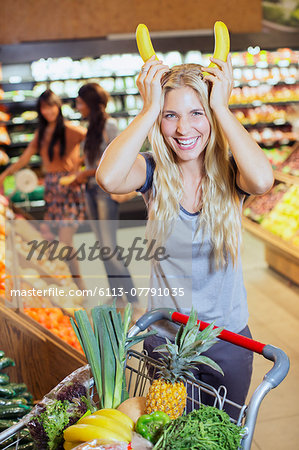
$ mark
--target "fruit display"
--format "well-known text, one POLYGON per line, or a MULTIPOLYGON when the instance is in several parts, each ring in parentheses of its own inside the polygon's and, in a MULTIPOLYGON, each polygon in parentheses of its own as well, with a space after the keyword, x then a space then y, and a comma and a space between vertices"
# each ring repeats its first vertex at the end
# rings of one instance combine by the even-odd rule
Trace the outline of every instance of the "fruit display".
POLYGON ((65 342, 73 347, 80 352, 83 353, 81 346, 71 324, 70 317, 63 313, 60 308, 44 308, 46 307, 38 308, 27 308, 25 307, 23 311, 27 315, 33 319, 46 328, 65 342))
POLYGON ((0 126, 0 144, 9 145, 11 144, 11 140, 9 135, 5 126, 0 126))
POLYGON ((291 146, 283 145, 285 146, 270 148, 263 148, 263 150, 269 160, 271 164, 273 169, 281 170, 284 164, 284 162, 288 159, 289 155, 293 152, 293 148, 291 146))
POLYGON ((278 236, 282 239, 297 247, 299 243, 299 186, 280 183, 273 187, 270 192, 262 196, 254 198, 253 201, 250 201, 243 211, 244 215, 248 217, 252 220, 259 223, 262 228, 278 236))
POLYGON ((270 212, 267 216, 265 216, 261 222, 261 226, 265 229, 287 241, 291 241, 299 231, 299 186, 292 185, 270 212))
POLYGON ((9 160, 9 157, 5 151, 0 149, 0 166, 8 164, 9 160))
MULTIPOLYGON (((35 268, 26 266, 18 266, 17 272, 22 303, 24 313, 35 320, 69 345, 82 353, 82 349, 72 327, 69 316, 62 311, 60 307, 67 306, 71 306, 69 299, 68 293, 70 289, 78 289, 70 276, 63 278, 59 284, 59 277, 55 285, 53 276, 56 272, 58 266, 51 270, 53 266, 53 262, 48 261, 50 264, 40 270, 40 261, 37 261, 35 268), (60 296, 51 295, 52 292, 59 292, 60 296), (36 290, 35 295, 29 295, 34 289, 36 290)), ((6 198, 0 195, 0 295, 7 301, 12 301, 11 294, 11 290, 15 288, 11 274, 11 266, 16 270, 16 265, 13 258, 11 246, 7 244, 5 252, 5 232, 9 234, 9 226, 5 228, 5 222, 8 209, 8 202, 6 198)), ((13 243, 15 248, 20 252, 19 255, 23 255, 21 249, 26 250, 23 256, 27 255, 26 241, 21 235, 16 235, 16 239, 13 243)), ((28 222, 21 217, 18 224, 23 231, 29 226, 28 222)), ((72 301, 72 306, 81 306, 81 296, 74 296, 74 304, 72 301)), ((9 210, 11 217, 13 217, 13 212, 9 210)), ((66 268, 62 267, 64 273, 66 268)), ((73 309, 68 309, 72 313, 73 309)), ((66 264, 61 261, 60 264, 66 264)))
POLYGON ((252 103, 254 104, 258 102, 261 103, 267 103, 290 102, 299 101, 299 86, 297 85, 273 86, 265 84, 260 85, 255 87, 245 86, 241 88, 237 87, 234 88, 230 98, 230 105, 236 105, 252 103))
POLYGON ((289 154, 290 155, 278 164, 277 169, 282 172, 293 176, 299 176, 299 146, 295 146, 297 147, 289 154))
MULTIPOLYGON (((30 392, 28 392, 27 387, 24 383, 15 383, 10 380, 10 376, 4 372, 12 366, 15 366, 15 362, 4 354, 4 352, 0 350, 0 433, 10 427, 18 423, 21 418, 30 412, 33 406, 33 398, 30 392)), ((28 449, 33 448, 33 443, 31 438, 28 434, 28 430, 22 429, 20 436, 23 444, 26 444, 28 449)), ((1 443, 1 448, 6 448, 12 445, 14 438, 9 438, 1 443)))
POLYGON ((289 190, 287 185, 283 183, 279 183, 272 188, 267 194, 260 196, 254 198, 244 209, 243 214, 248 217, 252 220, 256 222, 261 223, 263 219, 274 207, 282 198, 285 193, 289 190))
POLYGON ((244 126, 249 125, 271 124, 278 125, 283 125, 294 119, 298 114, 298 110, 293 105, 285 106, 277 106, 266 104, 252 108, 246 108, 234 109, 233 113, 244 126))
POLYGON ((297 133, 290 130, 285 130, 277 128, 278 129, 266 127, 262 129, 257 129, 248 130, 254 140, 262 146, 272 146, 278 143, 278 145, 287 144, 296 141, 297 137, 297 133))
POLYGON ((4 111, 3 112, 0 108, 0 122, 6 122, 10 120, 11 115, 8 113, 4 111))

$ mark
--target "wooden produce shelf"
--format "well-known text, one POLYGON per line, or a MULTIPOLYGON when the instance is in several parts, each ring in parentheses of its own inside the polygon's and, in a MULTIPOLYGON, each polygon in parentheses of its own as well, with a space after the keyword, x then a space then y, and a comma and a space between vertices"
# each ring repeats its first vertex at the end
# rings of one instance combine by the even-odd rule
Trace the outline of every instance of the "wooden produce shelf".
POLYGON ((5 306, 4 301, 0 299, 0 346, 3 351, 16 362, 16 367, 11 367, 6 371, 12 379, 17 382, 24 382, 28 386, 28 390, 32 393, 35 399, 40 399, 54 387, 64 378, 73 371, 87 362, 83 354, 82 354, 28 316, 18 310, 5 306))
POLYGON ((299 177, 291 175, 275 170, 274 173, 275 179, 282 182, 289 184, 299 185, 299 177))
POLYGON ((278 248, 265 244, 265 259, 269 267, 270 267, 290 280, 299 286, 299 268, 298 261, 295 260, 290 256, 286 253, 282 251, 278 248))
POLYGON ((248 218, 243 216, 242 221, 244 228, 265 243, 265 259, 270 267, 282 274, 293 282, 299 285, 299 248, 281 239, 280 237, 273 234, 248 218))

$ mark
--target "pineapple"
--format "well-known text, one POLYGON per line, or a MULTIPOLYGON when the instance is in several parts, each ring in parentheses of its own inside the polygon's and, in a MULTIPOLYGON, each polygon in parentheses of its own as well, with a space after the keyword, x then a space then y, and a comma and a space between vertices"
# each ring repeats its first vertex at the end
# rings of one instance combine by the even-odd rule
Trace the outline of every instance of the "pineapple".
POLYGON ((187 393, 185 382, 187 377, 195 380, 195 376, 190 369, 198 369, 198 364, 206 364, 223 374, 221 369, 218 364, 209 358, 200 354, 209 349, 216 341, 216 337, 222 330, 222 328, 213 329, 213 324, 209 325, 206 329, 200 332, 195 311, 192 309, 188 322, 186 326, 181 326, 176 335, 174 344, 166 338, 167 343, 163 345, 156 347, 154 351, 161 354, 160 362, 162 367, 157 372, 159 378, 154 380, 149 389, 146 399, 146 413, 149 414, 155 411, 163 411, 167 413, 171 419, 175 419, 183 414, 186 405, 187 393))

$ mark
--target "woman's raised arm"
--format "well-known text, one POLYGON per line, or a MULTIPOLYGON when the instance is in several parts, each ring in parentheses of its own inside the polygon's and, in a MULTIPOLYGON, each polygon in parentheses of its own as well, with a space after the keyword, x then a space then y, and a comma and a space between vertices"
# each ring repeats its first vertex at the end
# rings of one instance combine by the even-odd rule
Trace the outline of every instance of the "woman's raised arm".
POLYGON ((144 158, 138 154, 149 132, 160 112, 161 86, 161 78, 163 74, 169 70, 168 66, 163 65, 160 61, 156 61, 152 58, 145 63, 137 79, 137 85, 143 100, 143 106, 142 110, 126 129, 112 141, 106 149, 101 159, 96 174, 96 179, 99 185, 106 191, 110 193, 117 193, 121 194, 128 193, 139 188, 144 184, 146 177, 146 164, 144 158))

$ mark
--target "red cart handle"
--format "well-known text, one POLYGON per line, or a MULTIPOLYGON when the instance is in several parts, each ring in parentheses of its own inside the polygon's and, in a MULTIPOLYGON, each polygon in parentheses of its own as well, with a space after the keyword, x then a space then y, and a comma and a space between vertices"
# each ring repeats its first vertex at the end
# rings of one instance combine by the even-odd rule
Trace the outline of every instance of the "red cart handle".
MULTIPOLYGON (((229 331, 224 329, 217 337, 223 340, 247 349, 257 353, 262 354, 265 344, 249 338, 229 331)), ((171 313, 171 321, 179 323, 186 325, 189 318, 188 316, 175 311, 171 313)), ((200 331, 201 331, 208 327, 210 324, 204 321, 198 320, 199 326, 200 331)), ((220 327, 214 326, 214 330, 220 327)))
MULTIPOLYGON (((173 309, 167 308, 162 308, 149 311, 145 314, 137 321, 135 326, 137 331, 132 330, 133 334, 140 331, 143 331, 147 328, 152 324, 160 320, 166 320, 186 325, 189 318, 189 315, 182 314, 173 309)), ((259 342, 241 335, 231 332, 227 330, 223 330, 217 337, 223 340, 263 355, 263 351, 265 344, 259 342)), ((198 322, 200 325, 199 329, 202 331, 210 325, 209 323, 198 320, 198 322)), ((214 328, 220 328, 215 326, 214 328)))
MULTIPOLYGON (((278 386, 288 373, 289 367, 289 359, 283 350, 268 344, 266 345, 254 340, 226 330, 222 330, 218 337, 223 340, 263 355, 267 359, 273 361, 274 365, 270 371, 266 374, 264 378, 271 386, 271 388, 278 386)), ((129 331, 129 336, 133 336, 144 330, 154 323, 160 320, 166 320, 183 324, 187 323, 189 316, 180 313, 173 309, 167 308, 162 308, 149 311, 143 315, 129 331)), ((199 320, 200 330, 204 329, 210 324, 199 320)), ((215 326, 214 328, 220 328, 215 326)))

